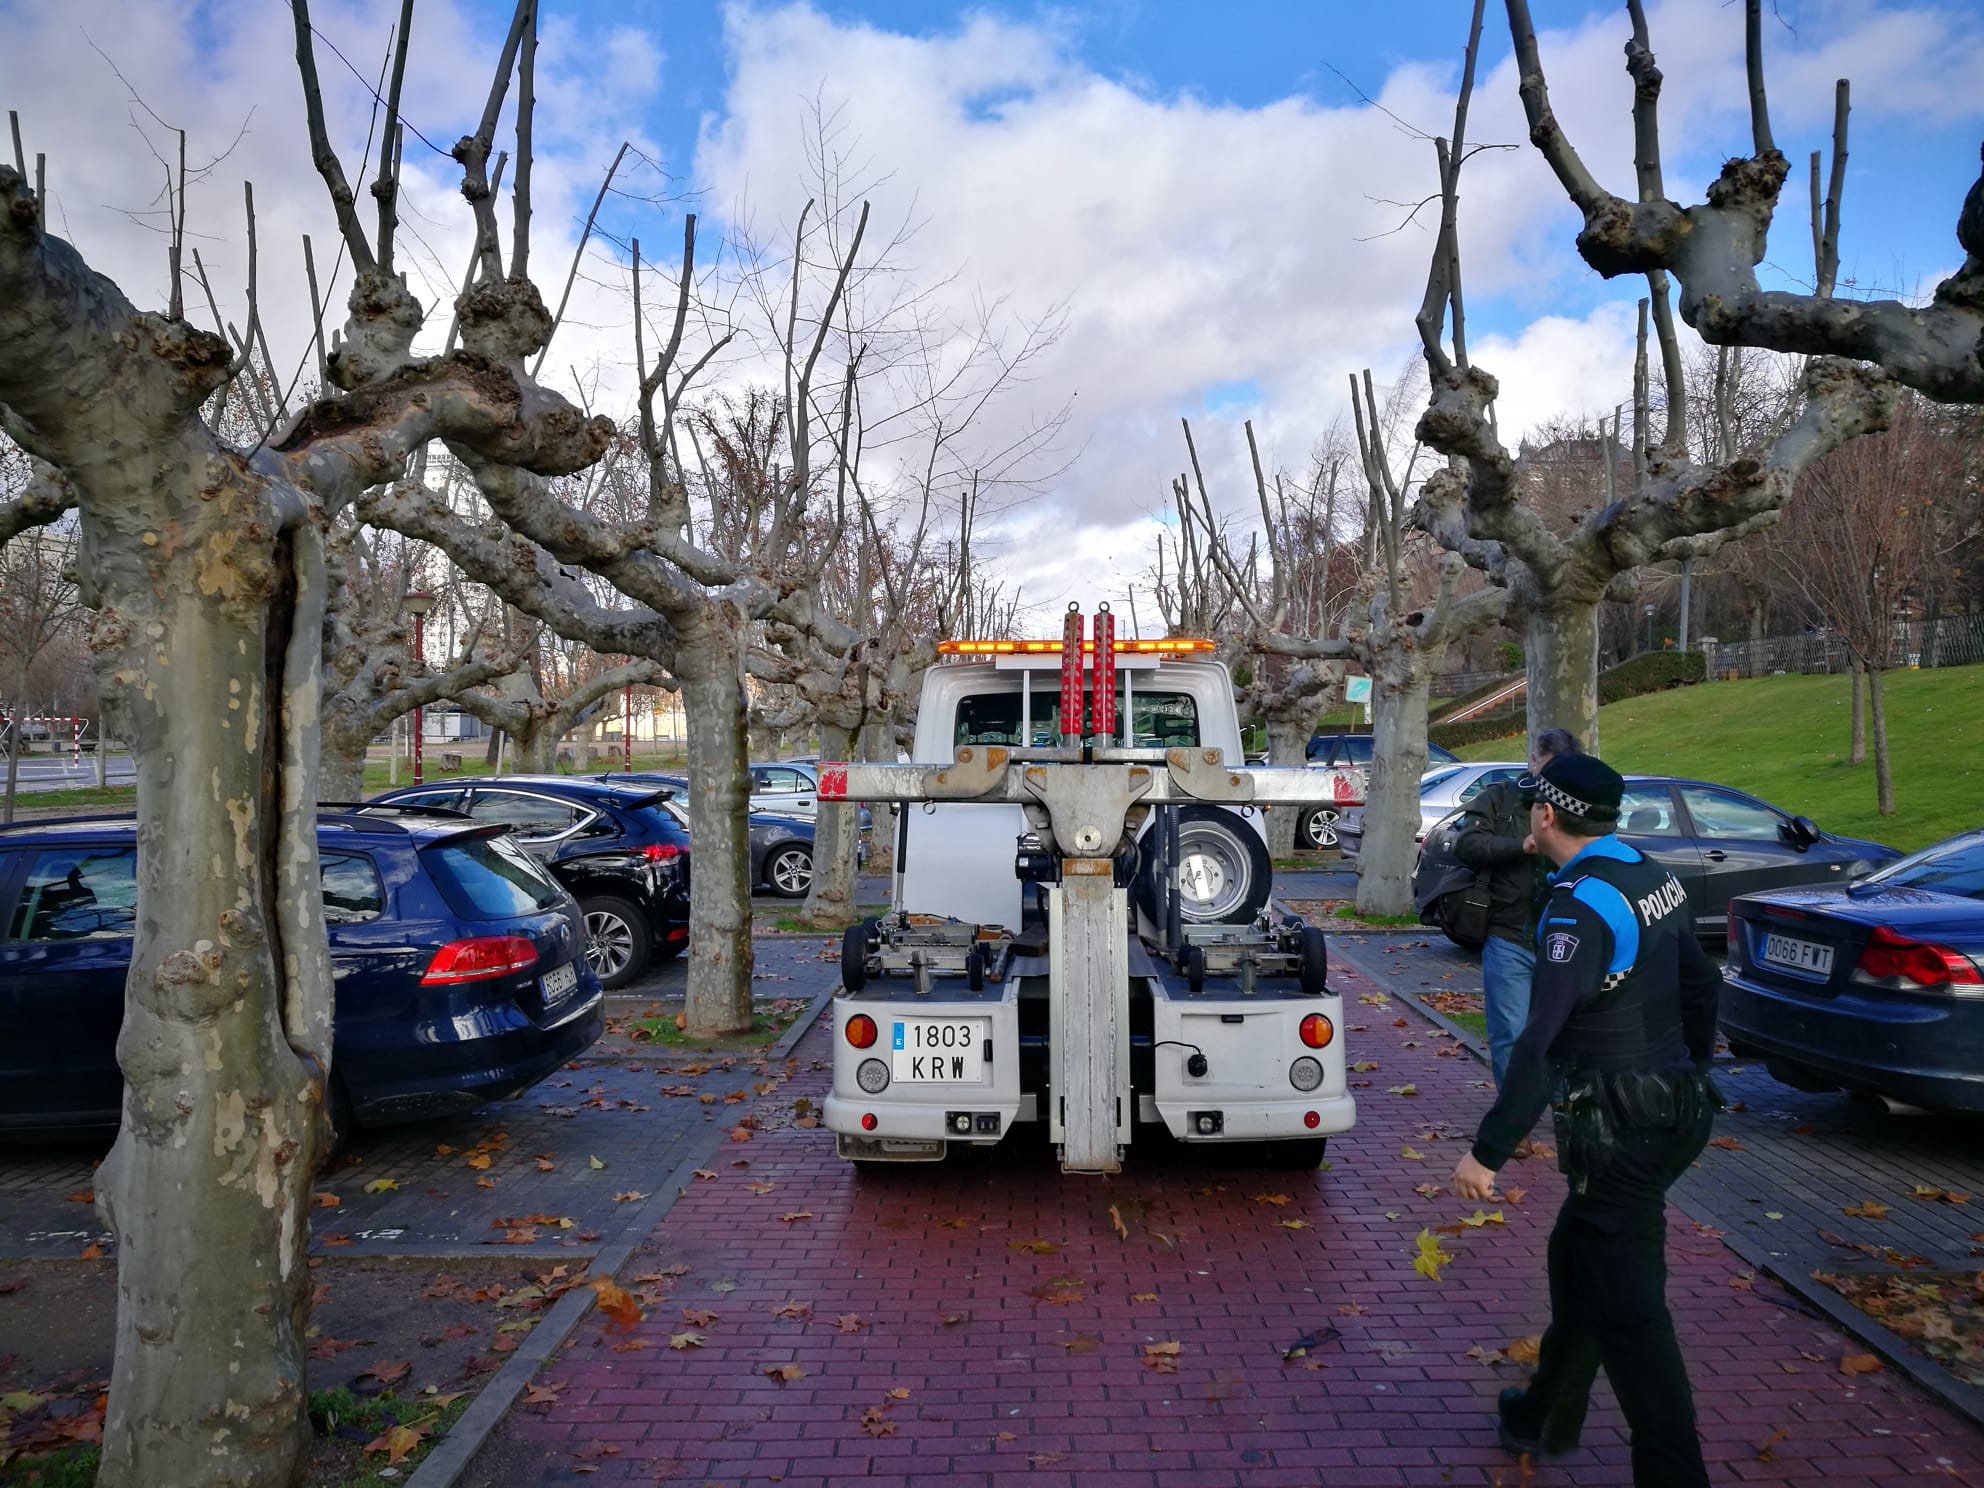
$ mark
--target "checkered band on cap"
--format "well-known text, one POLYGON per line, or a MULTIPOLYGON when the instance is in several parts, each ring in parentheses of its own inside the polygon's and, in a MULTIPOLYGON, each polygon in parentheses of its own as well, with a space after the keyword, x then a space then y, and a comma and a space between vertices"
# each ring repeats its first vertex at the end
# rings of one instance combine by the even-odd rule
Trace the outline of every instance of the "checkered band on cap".
POLYGON ((1518 783, 1518 788, 1537 800, 1551 805, 1559 810, 1586 819, 1608 819, 1618 815, 1615 807, 1587 802, 1571 794, 1545 777, 1539 775, 1523 777, 1518 783))

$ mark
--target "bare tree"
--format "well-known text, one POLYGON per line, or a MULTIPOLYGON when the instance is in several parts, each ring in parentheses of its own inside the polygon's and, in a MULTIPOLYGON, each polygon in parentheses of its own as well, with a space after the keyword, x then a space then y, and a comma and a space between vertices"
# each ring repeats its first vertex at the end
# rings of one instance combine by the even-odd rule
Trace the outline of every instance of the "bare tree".
POLYGON ((432 358, 411 351, 423 311, 393 265, 396 110, 386 111, 377 234, 367 232, 324 123, 307 3, 292 0, 313 158, 329 189, 354 279, 342 338, 325 360, 330 389, 251 448, 224 444, 200 417, 203 405, 244 369, 233 345, 185 320, 177 274, 167 313, 142 311, 44 226, 38 200, 16 169, 0 164, 0 402, 8 434, 66 479, 81 515, 79 570, 103 700, 134 749, 138 771, 137 918, 119 1053, 126 1089, 122 1129, 95 1182, 101 1215, 118 1240, 118 1320, 99 1482, 109 1488, 196 1482, 242 1488, 293 1483, 309 1451, 305 1347, 310 1178, 323 1151, 331 1070, 332 979, 321 907, 316 835, 327 522, 369 486, 400 478, 413 451, 434 437, 547 476, 597 460, 611 431, 530 382, 523 359, 541 346, 550 319, 526 277, 504 273, 486 164, 519 47, 536 22, 534 0, 521 0, 510 22, 481 125, 455 148, 478 229, 478 278, 458 303, 460 351, 432 358))
MULTIPOLYGON (((1802 470, 1847 439, 1885 425, 1892 393, 1887 379, 1869 369, 1819 357, 1805 367, 1798 413, 1763 451, 1725 463, 1699 463, 1688 441, 1686 380, 1663 267, 1649 268, 1635 381, 1635 468, 1628 493, 1559 535, 1519 501, 1515 465, 1496 431, 1491 409, 1499 390, 1495 379, 1467 357, 1457 224, 1458 184, 1483 6, 1476 1, 1452 140, 1435 140, 1443 204, 1439 238, 1417 322, 1433 390, 1418 436, 1454 463, 1428 480, 1421 499, 1422 520, 1443 544, 1508 589, 1523 614, 1530 740, 1549 727, 1568 728, 1597 748, 1597 613, 1602 598, 1632 594, 1636 567, 1702 555, 1772 523, 1802 470), (1648 311, 1662 363, 1666 419, 1657 442, 1650 434, 1652 395, 1646 365, 1648 311), (1451 311, 1452 354, 1440 338, 1451 311)), ((1640 0, 1629 0, 1634 32, 1626 63, 1635 83, 1634 116, 1641 205, 1659 200, 1663 190, 1658 135, 1659 70, 1653 61, 1640 0)), ((1534 138, 1546 133, 1535 107, 1541 84, 1522 0, 1508 0, 1518 39, 1534 138)))
POLYGON ((1895 803, 1886 727, 1884 673, 1906 661, 1901 644, 1912 600, 1919 594, 1929 564, 1935 560, 1936 512, 1957 502, 1973 452, 1948 416, 1917 395, 1900 398, 1890 427, 1837 450, 1807 471, 1791 507, 1795 517, 1771 553, 1780 581, 1796 593, 1807 617, 1834 630, 1852 657, 1857 746, 1860 678, 1865 677, 1879 813, 1893 815, 1895 803))
POLYGON ((56 639, 76 626, 82 612, 72 572, 76 540, 75 521, 67 516, 70 495, 62 485, 28 473, 26 456, 10 451, 11 458, 0 457, 0 491, 14 486, 19 492, 0 507, 7 518, 24 524, 0 550, 0 662, 9 696, 4 794, 0 799, 0 822, 14 820, 20 751, 27 734, 26 719, 32 712, 31 677, 38 660, 56 639), (45 523, 31 520, 38 508, 48 513, 45 523))
POLYGON ((660 685, 668 680, 667 671, 650 660, 638 660, 600 669, 560 697, 547 699, 526 672, 514 667, 504 668, 504 684, 494 691, 459 689, 450 692, 460 707, 493 729, 499 729, 515 741, 517 769, 539 773, 551 772, 559 741, 597 712, 604 701, 632 685, 660 685))
POLYGON ((1835 300, 1849 97, 1844 79, 1836 88, 1832 165, 1822 192, 1816 153, 1811 164, 1815 292, 1763 291, 1754 272, 1766 254, 1768 232, 1791 166, 1774 141, 1765 82, 1763 0, 1744 0, 1752 154, 1727 160, 1704 203, 1683 207, 1665 194, 1656 117, 1661 75, 1654 61, 1641 0, 1628 0, 1632 34, 1626 54, 1633 81, 1638 191, 1632 200, 1607 191, 1584 163, 1552 110, 1528 0, 1506 0, 1530 137, 1585 220, 1577 245, 1587 264, 1608 278, 1624 274, 1671 274, 1679 282, 1681 317, 1712 345, 1759 347, 1824 359, 1851 358, 1873 367, 1835 367, 1822 374, 1825 382, 1858 381, 1863 404, 1884 376, 1947 403, 1984 403, 1984 175, 1970 188, 1960 211, 1956 236, 1967 257, 1961 269, 1939 284, 1926 307, 1893 300, 1835 300))

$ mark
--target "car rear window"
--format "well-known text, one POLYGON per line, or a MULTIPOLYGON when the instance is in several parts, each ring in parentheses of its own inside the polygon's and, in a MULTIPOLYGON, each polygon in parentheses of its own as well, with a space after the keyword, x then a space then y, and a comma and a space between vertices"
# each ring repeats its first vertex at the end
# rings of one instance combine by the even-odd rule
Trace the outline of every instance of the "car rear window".
POLYGON ((89 845, 43 849, 36 854, 10 927, 10 938, 17 941, 52 941, 131 936, 136 916, 135 848, 119 846, 89 845))
POLYGON ((422 856, 453 911, 467 919, 494 919, 539 912, 557 907, 565 901, 565 891, 529 854, 506 836, 448 840, 426 850, 422 856))
POLYGON ((1984 840, 1974 839, 1936 845, 1901 860, 1870 876, 1865 882, 1891 887, 1909 887, 1984 900, 1984 840))

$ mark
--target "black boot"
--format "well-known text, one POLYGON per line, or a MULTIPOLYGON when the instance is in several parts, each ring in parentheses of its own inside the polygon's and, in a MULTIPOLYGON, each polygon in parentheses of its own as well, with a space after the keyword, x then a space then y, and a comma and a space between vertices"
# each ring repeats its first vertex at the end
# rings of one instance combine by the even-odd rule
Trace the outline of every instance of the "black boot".
POLYGON ((1559 1456, 1577 1446, 1575 1435, 1568 1443, 1548 1440, 1547 1409, 1539 1413, 1527 1390, 1519 1386, 1510 1386, 1503 1389, 1498 1398, 1498 1436, 1501 1446, 1512 1456, 1528 1456, 1539 1459, 1559 1456))

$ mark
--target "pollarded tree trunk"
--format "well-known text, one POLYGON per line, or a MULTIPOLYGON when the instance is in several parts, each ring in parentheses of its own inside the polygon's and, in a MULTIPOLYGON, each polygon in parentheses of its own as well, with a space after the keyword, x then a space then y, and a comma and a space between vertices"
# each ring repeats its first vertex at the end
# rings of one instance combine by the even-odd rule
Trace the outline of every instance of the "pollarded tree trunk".
POLYGON ((540 725, 533 719, 533 725, 512 730, 512 748, 514 752, 515 768, 519 773, 549 774, 554 771, 556 749, 561 737, 560 732, 547 721, 540 725))
MULTIPOLYGON (((1265 724, 1268 742, 1268 761, 1271 766, 1303 767, 1306 763, 1306 748, 1313 731, 1315 712, 1309 709, 1297 715, 1283 710, 1269 711, 1265 724)), ((1284 859, 1294 855, 1297 829, 1307 807, 1283 806, 1267 810, 1265 824, 1267 845, 1271 858, 1284 859)))
POLYGON ((1419 819, 1419 784, 1427 759, 1426 733, 1431 679, 1431 662, 1414 647, 1393 642, 1372 658, 1373 757, 1364 815, 1365 831, 1358 863, 1357 909, 1366 915, 1403 916, 1413 913, 1412 877, 1419 819))
POLYGON ((1526 612, 1524 645, 1526 666, 1529 751, 1534 758, 1536 738, 1546 729, 1561 728, 1573 731, 1589 754, 1599 754, 1597 676, 1598 604, 1561 594, 1535 603, 1526 612))
MULTIPOLYGON (((898 807, 892 803, 876 803, 871 808, 873 823, 869 872, 893 871, 894 866, 898 807)), ((864 761, 876 763, 895 763, 897 758, 894 718, 892 713, 877 719, 871 718, 859 734, 859 757, 864 761)))
POLYGON ((314 816, 324 576, 319 535, 306 518, 284 529, 268 483, 238 463, 212 464, 205 441, 183 438, 142 471, 77 472, 98 490, 84 514, 83 571, 100 609, 89 636, 101 685, 135 757, 142 829, 136 845, 139 905, 118 1058, 126 1083, 124 1123, 96 1182, 100 1212, 119 1242, 119 1304, 112 1393, 98 1482, 108 1488, 276 1488, 298 1477, 311 1441, 305 1401, 309 1181, 320 1155, 320 1113, 331 1056, 331 976, 321 909, 314 816), (170 531, 174 545, 142 545, 141 534, 170 531))
POLYGON ((350 732, 327 723, 322 732, 322 767, 319 779, 319 801, 324 802, 357 802, 364 799, 364 774, 368 761, 370 742, 354 745, 350 732))
POLYGON ((1761 597, 1753 597, 1746 606, 1750 644, 1749 675, 1752 679, 1759 678, 1766 674, 1765 639, 1765 606, 1761 597))
MULTIPOLYGON (((855 919, 858 828, 857 807, 852 803, 818 800, 812 861, 813 879, 800 919, 814 928, 838 929, 855 919)), ((822 760, 832 761, 850 758, 855 731, 829 721, 823 714, 817 722, 822 760)))
POLYGON ((1880 816, 1895 815, 1896 807, 1891 773, 1884 703, 1884 669, 1870 666, 1867 671, 1869 713, 1871 718, 1877 790, 1877 805, 1880 816))
POLYGON ((750 856, 747 823, 749 783, 746 712, 736 632, 713 622, 695 643, 685 642, 676 655, 674 673, 680 683, 685 719, 691 822, 691 893, 686 1004, 687 1030, 694 1037, 745 1031, 752 1026, 752 968, 750 856))

